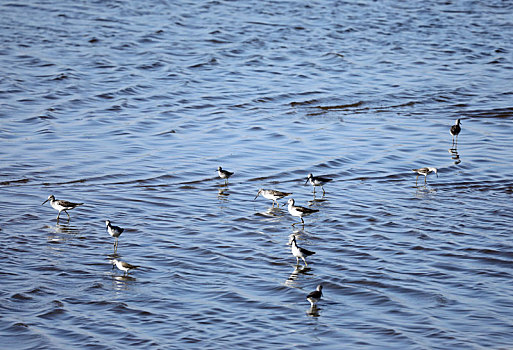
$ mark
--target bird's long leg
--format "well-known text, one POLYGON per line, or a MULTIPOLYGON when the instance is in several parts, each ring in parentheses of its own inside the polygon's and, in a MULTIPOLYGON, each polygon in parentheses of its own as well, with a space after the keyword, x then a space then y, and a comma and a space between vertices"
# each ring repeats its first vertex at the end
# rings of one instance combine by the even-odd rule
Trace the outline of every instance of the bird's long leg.
POLYGON ((301 257, 305 264, 305 267, 308 266, 308 265, 304 257, 301 257))
POLYGON ((296 257, 297 261, 296 265, 299 265, 299 257, 296 257))
POLYGON ((425 184, 427 184, 427 173, 425 176, 425 184))
POLYGON ((300 217, 302 224, 304 224, 304 221, 302 217, 300 217))
POLYGON ((322 185, 321 187, 323 191, 323 197, 325 195, 325 191, 322 185))
POLYGON ((416 186, 418 186, 418 181, 419 173, 416 178, 416 186))
POLYGON ((68 221, 70 221, 70 217, 68 212, 65 210, 63 211, 67 214, 68 218, 68 221))

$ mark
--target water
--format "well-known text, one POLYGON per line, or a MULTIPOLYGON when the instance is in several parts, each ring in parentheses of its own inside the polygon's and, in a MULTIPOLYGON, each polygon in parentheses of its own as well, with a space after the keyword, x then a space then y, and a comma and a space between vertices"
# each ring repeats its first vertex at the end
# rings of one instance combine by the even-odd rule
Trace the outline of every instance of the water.
POLYGON ((72 348, 257 348, 468 349, 509 348, 513 342, 513 317, 511 180, 513 39, 512 4, 504 1, 314 2, 226 1, 191 2, 72 1, 1 1, 0 32, 1 174, 0 233, 4 239, 0 248, 1 346, 10 349, 72 348), (255 196, 259 187, 290 191, 297 204, 321 210, 297 226, 284 207, 270 211, 271 202, 255 196), (124 227, 117 253, 121 259, 142 267, 125 278, 108 263, 115 255, 103 221, 124 227), (56 211, 43 202, 51 193, 60 199, 86 203, 56 224, 56 211), (308 258, 308 268, 297 268, 286 241, 295 232, 300 245, 317 253, 308 258), (309 172, 334 178, 316 197, 304 183, 309 172), (416 187, 413 167, 438 166, 440 176, 429 175, 427 186, 416 187), (325 296, 312 313, 304 296, 322 282, 325 296), (455 151, 449 129, 457 118, 462 118, 462 130, 455 151), (218 165, 235 172, 227 185, 215 175, 218 165))

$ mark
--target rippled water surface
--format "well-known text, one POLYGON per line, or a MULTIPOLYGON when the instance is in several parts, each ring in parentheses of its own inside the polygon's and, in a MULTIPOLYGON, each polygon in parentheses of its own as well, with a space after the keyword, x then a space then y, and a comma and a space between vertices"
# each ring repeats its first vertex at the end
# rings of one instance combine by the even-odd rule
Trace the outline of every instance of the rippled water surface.
POLYGON ((7 1, 0 1, 0 141, 0 236, 0 334, 3 347, 11 349, 73 348, 255 348, 470 349, 509 348, 513 342, 512 150, 513 146, 513 3, 506 1, 251 1, 7 1), (320 210, 296 226, 286 207, 272 208, 272 201, 255 196, 260 187, 292 192, 297 204, 320 210), (86 203, 56 221, 57 212, 43 201, 52 193, 56 198, 86 203), (294 232, 300 246, 315 251, 307 267, 298 266, 286 242, 294 232), (334 179, 314 195, 305 181, 309 172, 334 179), (108 219, 124 228, 116 254, 104 223, 108 219), (115 257, 141 267, 126 277, 109 262, 115 257), (438 167, 438 177, 430 173, 426 186, 410 169, 425 166, 438 167), (313 310, 305 296, 322 282, 325 295, 313 310), (460 117, 463 129, 454 148, 448 128, 460 117), (218 165, 235 172, 226 185, 216 174, 218 165))

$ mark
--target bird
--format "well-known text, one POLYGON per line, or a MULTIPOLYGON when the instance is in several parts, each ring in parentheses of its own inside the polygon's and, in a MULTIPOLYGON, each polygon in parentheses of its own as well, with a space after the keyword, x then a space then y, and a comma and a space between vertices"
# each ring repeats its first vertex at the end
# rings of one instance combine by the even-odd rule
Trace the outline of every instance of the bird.
POLYGON ((225 183, 229 182, 228 181, 228 178, 232 176, 235 173, 225 170, 224 171, 220 165, 217 170, 218 174, 220 178, 225 179, 225 183))
MULTIPOLYGON (((300 217, 301 221, 304 226, 304 221, 302 217, 319 211, 320 210, 314 209, 312 209, 294 205, 295 203, 294 199, 290 198, 287 203, 288 203, 288 209, 289 213, 293 216, 300 217)), ((297 223, 294 223, 293 226, 297 223)))
POLYGON ((137 269, 139 266, 132 265, 126 262, 115 259, 111 260, 111 261, 113 265, 113 269, 115 265, 119 270, 124 271, 124 275, 127 275, 131 269, 137 269))
POLYGON ((70 219, 70 217, 68 212, 66 211, 76 208, 76 207, 85 204, 83 203, 75 203, 63 200, 56 200, 54 196, 55 195, 50 195, 47 200, 45 200, 42 204, 43 206, 46 202, 50 201, 51 206, 55 209, 59 211, 57 218, 57 222, 59 221, 60 213, 63 211, 67 214, 68 218, 68 222, 70 219))
POLYGON ((323 287, 320 283, 316 288, 316 290, 308 294, 306 298, 311 304, 311 306, 312 308, 316 306, 315 304, 322 298, 322 291, 323 287))
POLYGON ((456 139, 456 144, 457 142, 457 138, 461 130, 461 125, 460 127, 461 122, 460 119, 457 119, 454 125, 451 126, 450 131, 450 132, 453 137, 453 145, 455 142, 455 137, 456 139))
POLYGON ((273 206, 274 208, 275 204, 279 206, 277 202, 277 200, 281 199, 292 194, 293 193, 289 193, 283 192, 277 190, 263 189, 259 189, 255 199, 261 194, 264 198, 269 199, 273 201, 273 206))
POLYGON ((314 195, 315 193, 315 187, 320 185, 323 191, 323 196, 325 193, 325 189, 324 191, 323 185, 333 180, 329 178, 317 177, 315 177, 311 174, 313 173, 309 173, 306 180, 305 185, 309 180, 312 185, 314 190, 314 195))
POLYGON ((289 238, 289 243, 287 244, 291 245, 291 250, 292 254, 296 257, 297 261, 297 265, 299 265, 299 258, 300 258, 304 261, 305 265, 305 267, 309 265, 307 263, 305 259, 305 258, 316 253, 314 252, 298 246, 296 241, 296 237, 293 233, 289 238))
POLYGON ((119 236, 123 233, 124 230, 125 229, 118 226, 115 226, 111 225, 110 219, 105 221, 106 225, 106 229, 110 235, 110 236, 115 238, 114 246, 114 250, 117 250, 119 236))
POLYGON ((419 175, 424 175, 425 177, 425 183, 427 183, 427 175, 433 172, 438 176, 437 172, 438 172, 437 168, 431 167, 423 167, 425 168, 413 169, 412 170, 412 171, 417 173, 416 183, 416 187, 417 185, 419 175))

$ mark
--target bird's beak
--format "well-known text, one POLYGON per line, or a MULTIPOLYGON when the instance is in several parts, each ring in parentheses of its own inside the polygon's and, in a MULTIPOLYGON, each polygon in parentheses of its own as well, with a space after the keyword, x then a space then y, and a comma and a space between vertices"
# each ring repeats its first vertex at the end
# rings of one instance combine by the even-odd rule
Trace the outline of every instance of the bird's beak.
POLYGON ((256 200, 260 193, 258 193, 254 199, 255 200, 256 200))
POLYGON ((308 183, 309 179, 307 178, 305 182, 305 185, 308 183))
POLYGON ((45 200, 42 204, 43 205, 47 202, 48 202, 49 199, 45 200))

